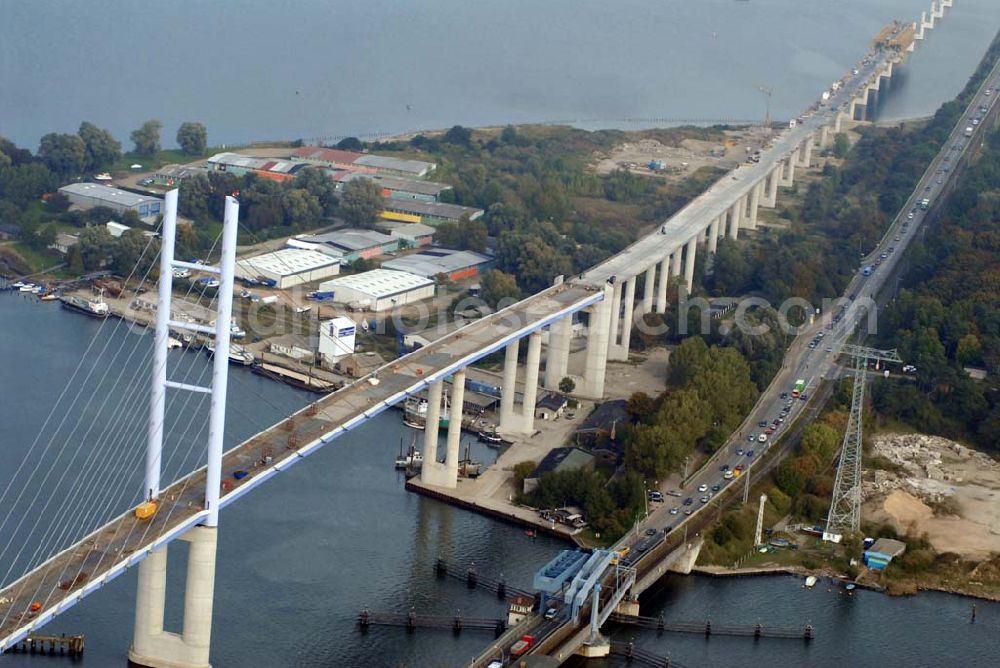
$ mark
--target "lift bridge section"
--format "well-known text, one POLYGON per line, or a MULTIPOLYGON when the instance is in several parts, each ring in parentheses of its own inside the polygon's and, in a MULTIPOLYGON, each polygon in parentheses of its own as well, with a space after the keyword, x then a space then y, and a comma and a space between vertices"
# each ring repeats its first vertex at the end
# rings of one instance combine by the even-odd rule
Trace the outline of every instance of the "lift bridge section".
POLYGON ((860 528, 862 457, 862 422, 869 361, 901 363, 896 349, 884 350, 844 343, 840 348, 840 352, 851 355, 854 359, 855 371, 849 420, 845 433, 835 480, 833 496, 823 540, 839 543, 845 533, 857 532, 860 528))

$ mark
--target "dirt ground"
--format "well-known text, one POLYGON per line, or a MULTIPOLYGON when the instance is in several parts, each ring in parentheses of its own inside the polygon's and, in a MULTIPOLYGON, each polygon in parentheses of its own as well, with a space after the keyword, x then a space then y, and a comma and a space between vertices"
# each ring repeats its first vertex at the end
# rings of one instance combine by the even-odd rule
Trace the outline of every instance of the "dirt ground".
POLYGON ((638 174, 654 176, 676 181, 682 180, 701 167, 712 166, 728 170, 747 160, 748 156, 765 146, 766 138, 761 128, 756 127, 743 130, 725 131, 726 139, 721 142, 711 142, 693 139, 683 139, 677 147, 665 145, 654 139, 644 139, 619 145, 609 153, 597 153, 592 167, 598 174, 606 174, 623 168, 638 174), (650 161, 662 161, 663 169, 649 169, 650 161))
POLYGON ((876 437, 873 443, 874 455, 889 459, 894 471, 877 470, 866 472, 863 513, 868 520, 891 523, 901 533, 920 534, 926 532, 932 545, 938 552, 953 552, 971 559, 982 559, 1000 550, 1000 464, 983 454, 946 439, 915 434, 889 434, 876 437))

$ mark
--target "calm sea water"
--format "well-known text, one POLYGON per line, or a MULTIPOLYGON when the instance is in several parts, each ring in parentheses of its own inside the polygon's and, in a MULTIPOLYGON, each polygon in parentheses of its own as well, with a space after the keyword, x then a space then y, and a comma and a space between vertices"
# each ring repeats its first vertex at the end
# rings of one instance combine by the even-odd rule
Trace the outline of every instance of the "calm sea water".
MULTIPOLYGON (((128 146, 128 133, 149 117, 164 121, 164 144, 171 145, 180 122, 195 119, 207 124, 211 143, 404 131, 448 126, 595 118, 587 127, 633 127, 625 118, 758 119, 765 115, 760 85, 773 88, 772 115, 788 119, 812 102, 862 54, 878 30, 892 19, 915 21, 930 0, 657 0, 506 0, 497 3, 480 0, 301 0, 292 4, 267 0, 179 1, 152 5, 124 0, 72 3, 60 0, 0 1, 0 133, 33 149, 46 131, 74 132, 84 118, 110 129, 128 146)), ((927 114, 958 91, 1000 25, 1000 4, 994 0, 960 0, 907 66, 883 112, 889 118, 927 114)))
MULTIPOLYGON (((537 2, 317 2, 179 2, 162 5, 155 16, 147 5, 118 1, 83 3, 0 1, 0 133, 31 147, 45 131, 74 131, 81 118, 109 127, 122 139, 146 117, 165 121, 167 144, 179 121, 205 121, 213 143, 494 123, 599 118, 592 126, 631 126, 614 119, 645 117, 707 118, 763 116, 758 84, 774 88, 772 114, 778 118, 796 113, 854 61, 880 26, 891 19, 916 17, 924 3, 907 0, 780 0, 598 3, 589 0, 537 2)), ((432 563, 440 555, 521 584, 562 545, 548 538, 528 539, 514 527, 408 494, 390 464, 406 431, 391 412, 348 435, 226 510, 220 531, 213 655, 214 666, 410 666, 460 665, 488 642, 490 634, 406 633, 392 628, 358 634, 353 619, 361 608, 450 612, 493 617, 504 611, 493 597, 433 578, 432 563)), ((624 631, 618 635, 689 665, 994 665, 1000 655, 1000 606, 980 603, 977 625, 968 625, 969 600, 937 594, 894 600, 864 592, 848 600, 821 590, 806 592, 791 578, 724 580, 673 577, 645 603, 647 615, 662 609, 676 619, 816 625, 818 638, 809 646, 787 641, 686 637, 624 631)), ((87 370, 127 366, 113 351, 130 348, 134 334, 117 331, 104 355, 86 349, 99 324, 49 305, 0 294, 0 484, 8 480, 81 357, 87 370)), ((960 89, 1000 24, 1000 2, 962 0, 897 78, 880 114, 887 119, 926 115, 960 89)), ((135 579, 129 573, 49 625, 50 631, 87 634, 86 666, 121 665, 131 635, 135 579)), ((234 443, 308 401, 309 396, 235 369, 231 381, 227 441, 234 443)), ((124 405, 138 390, 118 382, 113 371, 92 394, 124 405)), ((198 451, 177 435, 170 444, 177 469, 193 462, 198 451)), ((93 434, 64 441, 65 456, 85 460, 93 434)), ((184 551, 177 549, 168 572, 175 593, 183 580, 184 551)), ((173 363, 199 374, 206 364, 200 356, 177 352, 173 363)), ((168 628, 180 627, 176 596, 167 614, 168 628)), ((10 665, 47 664, 52 660, 4 657, 10 665)), ((86 418, 97 406, 79 404, 68 419, 86 418)), ((72 475, 49 484, 60 491, 71 489, 72 475)), ((125 442, 122 458, 142 454, 125 442)), ((202 415, 205 407, 191 406, 182 415, 202 415)))

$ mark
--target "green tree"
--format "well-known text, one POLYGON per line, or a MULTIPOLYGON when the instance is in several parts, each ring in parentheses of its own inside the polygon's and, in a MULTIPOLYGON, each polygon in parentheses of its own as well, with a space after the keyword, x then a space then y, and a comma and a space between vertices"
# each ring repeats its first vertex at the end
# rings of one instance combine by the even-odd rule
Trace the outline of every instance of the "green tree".
POLYGON ((363 151, 364 145, 357 137, 345 137, 336 144, 336 148, 351 151, 363 151))
POLYGON ((80 233, 80 240, 78 246, 83 267, 86 271, 92 271, 101 268, 112 254, 115 246, 115 240, 110 234, 106 226, 102 225, 84 228, 80 233))
POLYGON ((282 196, 282 207, 284 211, 286 224, 294 228, 303 229, 315 226, 323 212, 318 198, 314 196, 304 189, 293 189, 285 192, 282 196))
POLYGON ((451 128, 443 135, 442 140, 445 143, 454 144, 464 146, 469 146, 471 139, 471 130, 460 125, 456 125, 451 128))
POLYGON ((640 391, 635 391, 629 398, 626 405, 626 409, 633 420, 642 420, 651 416, 653 408, 653 400, 647 393, 640 391))
POLYGON ((836 431, 828 425, 821 423, 814 423, 806 426, 801 437, 799 448, 802 453, 814 456, 821 462, 831 461, 841 443, 840 437, 836 431))
POLYGON ((102 129, 89 122, 85 121, 81 123, 77 134, 84 143, 85 151, 84 169, 89 172, 99 172, 110 168, 121 156, 121 145, 108 130, 102 129))
POLYGON ((576 387, 575 382, 572 378, 568 377, 563 377, 559 383, 558 388, 562 393, 566 394, 570 394, 574 391, 576 387))
POLYGON ((521 294, 514 276, 495 269, 484 274, 480 282, 480 298, 492 308, 497 308, 502 302, 519 300, 521 294))
POLYGON ((135 152, 140 155, 151 156, 160 150, 160 135, 162 128, 162 123, 158 120, 152 119, 147 121, 139 128, 133 131, 130 135, 130 139, 134 142, 135 152))
POLYGON ((435 243, 445 248, 481 252, 486 249, 487 241, 487 226, 482 220, 470 221, 467 216, 463 216, 462 220, 455 222, 445 222, 437 226, 435 233, 435 243))
POLYGON ((209 199, 213 191, 209 177, 204 174, 197 174, 184 180, 183 186, 179 190, 179 212, 184 216, 196 221, 202 221, 210 218, 209 205, 209 199))
POLYGON ((522 489, 525 478, 533 472, 537 466, 536 462, 531 460, 519 462, 513 466, 513 471, 516 487, 518 490, 522 489))
POLYGON ((134 271, 137 276, 144 276, 156 261, 158 254, 158 241, 147 238, 140 230, 130 229, 113 242, 111 251, 112 257, 111 267, 117 273, 124 276, 131 275, 134 271))
POLYGON ((80 174, 84 168, 86 157, 86 152, 83 140, 78 135, 50 133, 41 138, 38 156, 49 169, 64 178, 80 174))
POLYGON ((366 178, 359 178, 348 182, 342 191, 339 208, 341 216, 353 227, 369 228, 373 227, 379 215, 384 210, 384 201, 381 189, 374 180, 366 178))
POLYGON ((178 144, 184 153, 199 156, 205 153, 207 145, 207 131, 204 125, 199 122, 185 122, 180 125, 177 133, 176 138, 178 144))
POLYGON ((296 172, 294 187, 304 189, 317 198, 322 207, 324 215, 329 215, 335 210, 337 203, 335 185, 326 172, 319 168, 309 167, 296 172))
POLYGON ((670 355, 668 367, 668 382, 675 387, 685 387, 704 365, 708 357, 709 347, 702 338, 696 336, 685 339, 670 355))
POLYGON ((850 149, 850 141, 845 133, 838 133, 834 135, 833 148, 833 155, 840 160, 846 157, 850 149))
POLYGON ((0 169, 0 197, 18 207, 26 207, 30 202, 38 200, 44 193, 54 191, 59 186, 59 177, 44 164, 37 162, 14 164, 9 168, 0 169))

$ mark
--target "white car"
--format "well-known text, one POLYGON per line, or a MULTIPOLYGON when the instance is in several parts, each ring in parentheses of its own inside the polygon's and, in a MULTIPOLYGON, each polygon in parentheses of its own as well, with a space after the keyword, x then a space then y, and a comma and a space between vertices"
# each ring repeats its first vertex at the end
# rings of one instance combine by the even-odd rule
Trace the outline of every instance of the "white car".
POLYGON ((701 492, 705 492, 709 489, 708 488, 707 484, 703 484, 699 486, 698 491, 701 492))
POLYGON ((768 438, 766 434, 763 433, 758 436, 758 439, 757 439, 759 443, 766 443, 768 438))
POLYGON ((734 476, 733 472, 729 470, 728 470, 723 473, 723 478, 727 480, 731 480, 734 476))

